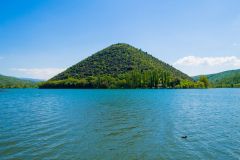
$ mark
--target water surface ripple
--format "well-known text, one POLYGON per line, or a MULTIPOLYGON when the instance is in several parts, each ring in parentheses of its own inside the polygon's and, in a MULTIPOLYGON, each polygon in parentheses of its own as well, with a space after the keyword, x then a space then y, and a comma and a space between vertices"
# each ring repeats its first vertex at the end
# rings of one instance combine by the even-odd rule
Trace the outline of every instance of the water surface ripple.
POLYGON ((86 159, 116 159, 142 159, 151 160, 158 159, 183 160, 192 159, 196 160, 201 159, 240 159, 240 89, 234 89, 182 90, 49 90, 27 89, 13 89, 0 92, 0 160, 17 159, 86 159), (182 135, 187 135, 188 139, 181 139, 182 135))

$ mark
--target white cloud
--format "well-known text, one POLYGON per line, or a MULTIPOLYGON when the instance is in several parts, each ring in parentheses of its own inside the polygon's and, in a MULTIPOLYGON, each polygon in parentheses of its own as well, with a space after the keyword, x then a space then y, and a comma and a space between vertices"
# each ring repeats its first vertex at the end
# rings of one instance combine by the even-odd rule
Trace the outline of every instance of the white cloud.
POLYGON ((192 56, 189 56, 178 59, 174 64, 173 62, 173 66, 188 74, 192 76, 195 75, 204 74, 208 74, 220 72, 228 70, 236 69, 240 69, 240 58, 235 56, 215 57, 202 57, 192 56))
POLYGON ((29 77, 39 79, 46 79, 44 80, 51 78, 61 72, 65 70, 64 68, 12 68, 14 69, 10 69, 17 72, 20 72, 25 75, 21 77, 29 77))
POLYGON ((195 66, 204 65, 213 66, 226 65, 230 65, 240 67, 240 58, 239 58, 235 56, 217 57, 202 57, 188 56, 178 59, 174 64, 174 65, 191 66, 195 66))

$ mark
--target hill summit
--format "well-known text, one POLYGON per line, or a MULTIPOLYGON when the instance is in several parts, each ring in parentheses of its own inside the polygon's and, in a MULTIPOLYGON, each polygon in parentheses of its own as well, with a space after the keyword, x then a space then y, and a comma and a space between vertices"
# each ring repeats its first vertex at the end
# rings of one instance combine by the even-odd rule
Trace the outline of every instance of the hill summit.
POLYGON ((69 68, 65 71, 57 75, 45 83, 40 86, 40 88, 157 88, 161 87, 163 88, 170 87, 174 87, 180 83, 180 81, 184 80, 192 82, 192 78, 164 62, 157 59, 145 52, 130 45, 122 43, 117 43, 119 44, 114 44, 98 52, 78 63, 69 68))

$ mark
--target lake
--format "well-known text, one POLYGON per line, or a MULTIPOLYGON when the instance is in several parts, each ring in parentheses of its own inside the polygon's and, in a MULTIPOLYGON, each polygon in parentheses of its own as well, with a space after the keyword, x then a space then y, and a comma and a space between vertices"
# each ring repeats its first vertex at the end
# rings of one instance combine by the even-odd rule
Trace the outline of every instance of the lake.
POLYGON ((166 89, 152 90, 148 89, 124 90, 50 90, 28 89, 11 89, 7 90, 1 90, 0 95, 0 160, 15 159, 91 159, 103 160, 132 159, 160 160, 168 159, 172 160, 203 159, 240 159, 240 89, 194 89, 182 90, 166 89), (180 138, 187 135, 186 139, 180 138))

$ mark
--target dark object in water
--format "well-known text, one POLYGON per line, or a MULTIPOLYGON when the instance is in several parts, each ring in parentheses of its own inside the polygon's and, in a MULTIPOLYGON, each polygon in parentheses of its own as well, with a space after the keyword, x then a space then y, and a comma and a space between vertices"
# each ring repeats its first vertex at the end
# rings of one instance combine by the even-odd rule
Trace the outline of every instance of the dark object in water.
POLYGON ((186 139, 187 137, 188 136, 183 136, 180 138, 186 139))

